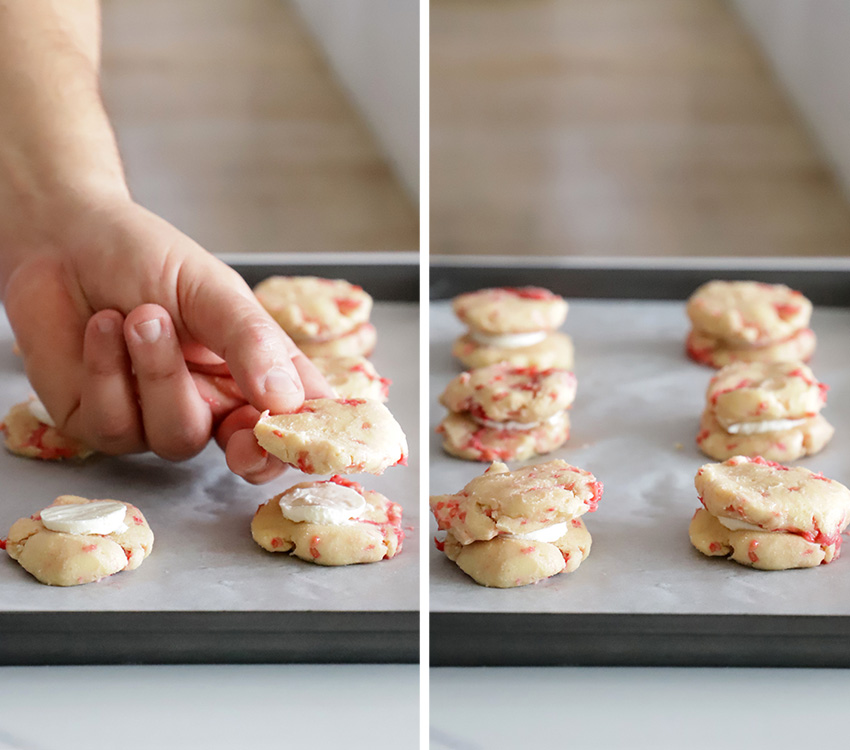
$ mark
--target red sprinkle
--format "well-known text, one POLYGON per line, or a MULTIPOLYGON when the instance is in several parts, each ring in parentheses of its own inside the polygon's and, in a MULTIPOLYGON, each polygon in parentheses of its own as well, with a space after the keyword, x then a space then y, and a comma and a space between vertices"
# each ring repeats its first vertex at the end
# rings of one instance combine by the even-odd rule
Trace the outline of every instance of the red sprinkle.
POLYGON ((345 478, 339 475, 333 475, 328 481, 342 486, 350 488, 363 495, 364 491, 363 486, 354 481, 345 478))
POLYGON ((318 549, 318 545, 321 541, 320 536, 314 536, 311 540, 310 546, 309 550, 311 555, 314 559, 318 559, 321 554, 318 549))
POLYGON ((758 562, 759 559, 756 553, 756 549, 759 544, 758 540, 752 540, 749 545, 748 554, 749 559, 754 563, 758 562))

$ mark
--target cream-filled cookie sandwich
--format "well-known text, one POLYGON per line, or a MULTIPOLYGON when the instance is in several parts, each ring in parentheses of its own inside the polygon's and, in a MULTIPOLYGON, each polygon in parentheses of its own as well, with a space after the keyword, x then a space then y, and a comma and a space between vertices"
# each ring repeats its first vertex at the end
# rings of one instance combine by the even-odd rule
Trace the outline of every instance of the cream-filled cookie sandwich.
POLYGON ((430 505, 440 530, 445 532, 445 538, 437 541, 437 546, 468 575, 479 584, 490 587, 509 588, 534 583, 562 572, 572 572, 588 557, 591 545, 591 538, 581 518, 582 514, 595 511, 602 494, 602 484, 590 473, 558 459, 511 472, 505 464, 496 462, 456 494, 431 496, 430 505))
POLYGON ((93 500, 71 495, 62 495, 52 504, 30 517, 20 519, 13 524, 3 544, 9 556, 42 583, 57 586, 71 586, 93 582, 121 571, 136 569, 151 552, 154 539, 151 529, 140 510, 131 504, 112 500, 93 500))
POLYGON ((5 433, 4 443, 7 450, 16 455, 43 460, 84 459, 92 455, 94 451, 73 438, 67 436, 61 432, 40 400, 33 396, 29 401, 13 405, 0 426, 0 431, 5 433))
POLYGON ((826 402, 827 386, 817 380, 810 369, 802 361, 773 363, 734 363, 721 368, 710 381, 706 395, 706 407, 702 416, 697 441, 700 450, 710 457, 721 461, 736 455, 759 456, 776 461, 791 461, 819 452, 833 436, 834 429, 819 412, 826 402))
POLYGON ((706 556, 725 556, 741 564, 764 570, 812 567, 830 562, 839 556, 842 533, 850 521, 850 490, 840 483, 801 467, 787 467, 760 457, 735 456, 722 463, 704 465, 696 472, 695 485, 703 508, 696 510, 690 525, 689 534, 693 546, 706 556))
POLYGON ((256 285, 254 292, 261 304, 308 357, 334 357, 367 356, 373 351, 376 341, 376 330, 369 321, 373 300, 361 287, 342 280, 334 280, 315 277, 297 277, 273 276, 256 285))
POLYGON ((365 490, 360 484, 334 475, 330 480, 297 484, 259 507, 251 525, 252 536, 258 545, 271 552, 285 552, 318 565, 336 566, 374 562, 393 557, 401 551, 403 538, 401 507, 377 492, 365 490))
POLYGON ((436 430, 443 435, 443 447, 450 454, 470 460, 493 461, 521 460, 553 451, 565 443, 571 434, 568 412, 576 395, 576 378, 572 372, 562 369, 539 369, 502 363, 465 372, 452 380, 440 398, 440 403, 450 411, 436 430))
POLYGON ((814 351, 816 343, 815 335, 809 326, 813 305, 803 294, 784 285, 744 281, 723 281, 715 280, 700 286, 687 301, 687 313, 693 325, 686 342, 686 353, 696 362, 718 368, 734 362, 770 362, 796 360, 807 361, 814 351))
POLYGON ((467 368, 478 368, 501 362, 507 362, 522 367, 553 368, 572 369, 574 360, 573 347, 570 337, 556 331, 566 319, 568 305, 564 299, 548 290, 536 287, 502 287, 485 289, 457 296, 452 303, 455 314, 468 327, 468 332, 459 338, 453 346, 453 353, 467 368))

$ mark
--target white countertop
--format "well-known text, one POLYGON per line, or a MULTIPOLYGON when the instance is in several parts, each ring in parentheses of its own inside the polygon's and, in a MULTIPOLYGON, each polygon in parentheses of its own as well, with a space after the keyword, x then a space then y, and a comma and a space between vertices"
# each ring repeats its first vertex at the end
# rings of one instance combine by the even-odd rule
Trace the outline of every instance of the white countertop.
POLYGON ((0 750, 90 750, 94 747, 116 747, 125 750, 207 750, 273 747, 345 748, 351 750, 391 747, 400 750, 419 746, 419 671, 417 665, 183 665, 171 666, 63 667, 0 667, 0 750))

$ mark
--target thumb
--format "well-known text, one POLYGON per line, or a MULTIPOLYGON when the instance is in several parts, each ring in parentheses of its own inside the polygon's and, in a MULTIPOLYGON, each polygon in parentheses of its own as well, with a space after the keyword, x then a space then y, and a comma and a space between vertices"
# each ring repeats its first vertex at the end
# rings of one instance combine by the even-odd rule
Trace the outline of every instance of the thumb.
POLYGON ((280 413, 291 412, 300 407, 305 398, 304 387, 292 358, 303 356, 292 341, 262 307, 242 278, 234 271, 213 256, 206 256, 199 267, 184 265, 178 278, 178 297, 183 325, 191 336, 226 361, 231 374, 250 403, 257 409, 280 413))

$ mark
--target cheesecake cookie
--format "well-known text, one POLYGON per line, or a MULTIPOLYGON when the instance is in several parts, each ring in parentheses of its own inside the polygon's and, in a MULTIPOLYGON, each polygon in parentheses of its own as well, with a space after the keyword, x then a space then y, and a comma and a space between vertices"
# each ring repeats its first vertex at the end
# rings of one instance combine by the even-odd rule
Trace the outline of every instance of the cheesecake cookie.
POLYGON ((14 405, 0 424, 0 428, 5 434, 4 445, 11 453, 30 458, 45 460, 85 459, 95 452, 78 441, 63 434, 57 427, 41 402, 36 398, 32 398, 28 401, 14 405))
POLYGON ((335 476, 326 481, 300 483, 259 506, 251 525, 252 536, 258 545, 271 552, 285 552, 318 565, 336 566, 374 562, 393 557, 401 551, 403 538, 401 507, 377 492, 364 490, 359 484, 335 476))
POLYGON ((65 495, 57 498, 51 506, 28 518, 21 518, 13 524, 5 541, 6 552, 39 581, 47 585, 70 586, 93 582, 118 572, 137 568, 151 552, 154 539, 153 534, 141 511, 131 504, 110 500, 89 500, 78 496, 65 495))
POLYGON ((461 545, 449 531, 441 544, 448 559, 456 563, 461 570, 482 586, 506 588, 528 585, 563 572, 574 572, 587 557, 591 547, 591 537, 581 518, 574 518, 568 523, 564 535, 553 541, 536 541, 502 535, 489 541, 479 541, 461 545))
POLYGON ((826 546, 835 544, 850 520, 850 491, 844 485, 801 467, 787 467, 760 457, 752 458, 737 456, 722 463, 706 464, 697 471, 695 483, 701 502, 708 512, 730 530, 742 530, 789 533, 798 535, 811 542, 826 546))

